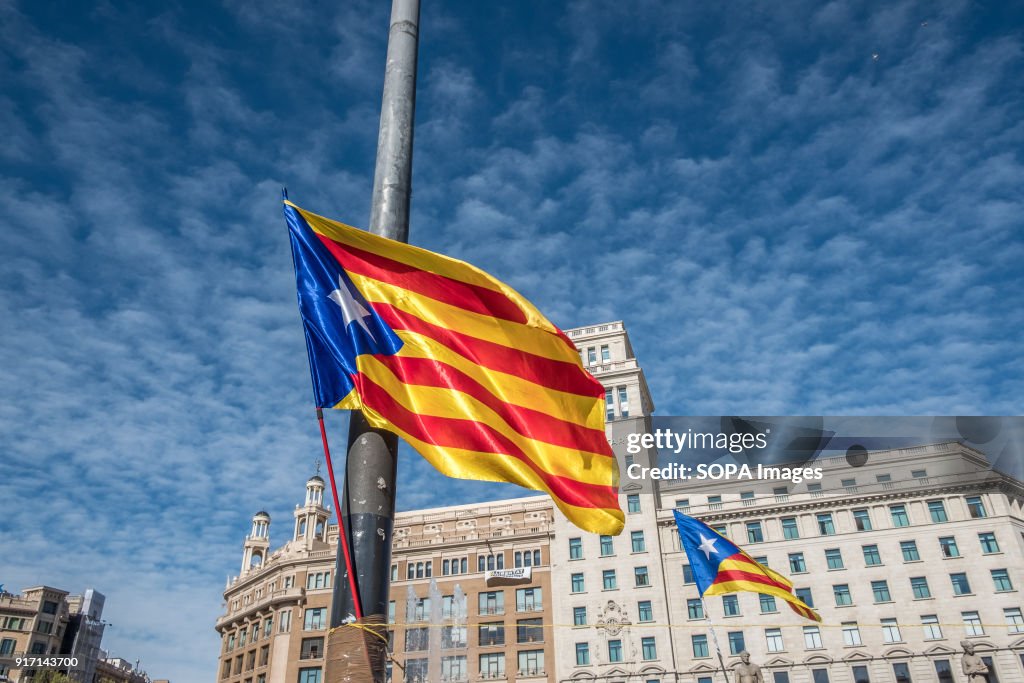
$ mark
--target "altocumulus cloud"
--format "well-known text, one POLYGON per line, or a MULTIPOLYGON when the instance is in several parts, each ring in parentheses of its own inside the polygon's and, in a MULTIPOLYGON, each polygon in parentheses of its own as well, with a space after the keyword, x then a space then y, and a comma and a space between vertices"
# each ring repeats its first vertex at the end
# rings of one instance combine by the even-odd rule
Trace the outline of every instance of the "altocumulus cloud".
MULTIPOLYGON (((895 2, 883 9, 839 1, 721 9, 655 2, 578 2, 545 8, 424 3, 411 236, 416 243, 470 260, 515 285, 564 327, 620 317, 627 321, 661 413, 1012 413, 1023 388, 1017 337, 1022 326, 1023 99, 1018 74, 1024 66, 1020 11, 949 2, 895 2)), ((0 2, 2 169, 0 404, 0 500, 11 501, 0 521, 3 582, 14 589, 43 582, 77 591, 92 585, 108 595, 110 649, 176 681, 212 680, 219 645, 212 630, 225 574, 234 573, 250 514, 265 506, 277 520, 287 519, 318 453, 289 256, 278 201, 281 184, 309 209, 363 225, 368 209, 387 21, 386 3, 366 1, 330 8, 257 2, 181 5, 159 11, 108 5, 60 12, 31 3, 0 2)), ((441 479, 417 457, 402 451, 399 506, 405 509, 518 494, 517 488, 441 479)), ((342 444, 345 416, 331 415, 331 431, 342 444)))

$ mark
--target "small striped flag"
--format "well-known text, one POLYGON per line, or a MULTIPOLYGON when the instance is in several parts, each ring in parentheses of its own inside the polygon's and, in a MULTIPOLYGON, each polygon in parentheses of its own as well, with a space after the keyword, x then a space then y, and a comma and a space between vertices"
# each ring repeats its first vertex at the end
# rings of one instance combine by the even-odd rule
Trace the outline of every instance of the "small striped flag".
POLYGON ((700 595, 718 595, 737 592, 751 592, 770 595, 781 598, 800 616, 818 622, 822 621, 821 616, 794 594, 792 582, 784 576, 757 562, 740 548, 699 520, 674 510, 674 516, 683 547, 689 560, 700 595))
POLYGON ((517 291, 470 264, 360 230, 308 212, 285 199, 284 210, 290 234, 300 308, 317 406, 361 410, 371 425, 397 433, 442 473, 452 477, 513 483, 548 493, 568 519, 584 530, 602 534, 619 534, 625 521, 618 503, 618 468, 604 431, 604 387, 584 369, 574 344, 517 291))

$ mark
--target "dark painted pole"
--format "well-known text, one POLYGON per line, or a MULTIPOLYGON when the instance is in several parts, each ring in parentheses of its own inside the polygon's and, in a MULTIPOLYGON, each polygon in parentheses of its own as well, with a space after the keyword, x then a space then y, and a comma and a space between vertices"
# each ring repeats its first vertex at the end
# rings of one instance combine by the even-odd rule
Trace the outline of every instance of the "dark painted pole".
MULTIPOLYGON (((350 537, 358 587, 364 614, 386 616, 390 578, 392 532, 394 519, 398 440, 393 433, 370 428, 360 411, 351 414, 346 472, 341 514, 350 537)), ((419 16, 419 0, 393 0, 389 36, 369 229, 373 233, 404 242, 408 240, 419 16)), ((340 554, 336 564, 331 626, 336 626, 354 612, 353 600, 343 576, 346 571, 340 554)), ((373 663, 378 675, 384 671, 384 661, 373 663)))

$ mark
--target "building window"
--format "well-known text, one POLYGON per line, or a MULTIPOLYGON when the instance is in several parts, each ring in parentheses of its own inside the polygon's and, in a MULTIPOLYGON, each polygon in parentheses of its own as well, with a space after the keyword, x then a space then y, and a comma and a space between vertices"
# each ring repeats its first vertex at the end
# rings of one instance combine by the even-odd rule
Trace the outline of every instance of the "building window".
POLYGON ((581 593, 585 591, 584 574, 582 573, 573 573, 571 576, 571 588, 573 593, 581 593))
POLYGON ((691 565, 687 564, 682 565, 683 580, 684 584, 694 584, 695 580, 691 565))
POLYGON ((806 572, 806 565, 804 559, 803 553, 791 553, 788 557, 789 559, 790 573, 802 573, 806 572))
POLYGON ((745 643, 743 631, 733 631, 728 633, 729 650, 732 655, 738 655, 745 650, 745 643))
POLYGON ((953 683, 953 675, 949 660, 943 659, 936 659, 934 662, 938 683, 953 683))
POLYGON ((290 624, 292 615, 291 610, 286 609, 280 613, 280 617, 279 632, 281 633, 290 632, 290 624))
POLYGON ((867 666, 859 665, 852 666, 853 680, 854 683, 870 683, 870 679, 867 666))
POLYGON ((609 345, 601 345, 600 348, 601 359, 604 364, 610 361, 610 350, 609 345))
POLYGON ((321 683, 321 668, 303 668, 299 670, 299 683, 321 683))
POLYGON ((687 601, 688 619, 693 620, 704 618, 703 604, 701 599, 688 599, 687 601))
POLYGON ((794 592, 797 598, 801 600, 809 607, 814 607, 812 593, 810 588, 797 588, 794 592))
POLYGON ((597 351, 596 347, 587 347, 587 357, 589 365, 597 365, 597 351))
POLYGON ((834 597, 836 606, 845 606, 852 605, 852 598, 848 584, 839 584, 833 586, 834 597))
POLYGON ((639 494, 627 494, 627 510, 629 514, 635 514, 641 512, 639 494))
POLYGON ((868 509, 856 509, 852 511, 857 531, 868 531, 872 530, 870 514, 868 509))
POLYGON ((495 615, 504 614, 504 591, 493 591, 491 592, 484 592, 480 593, 478 598, 479 604, 479 614, 484 615, 495 615))
POLYGON ((980 496, 973 496, 965 498, 971 518, 984 518, 988 516, 983 502, 980 496))
POLYGON ((829 679, 828 670, 823 668, 812 669, 812 677, 813 683, 829 683, 829 679))
POLYGON ((950 577, 953 588, 954 595, 964 595, 972 593, 966 573, 952 573, 950 577))
POLYGON ((831 513, 818 513, 816 516, 819 532, 820 535, 835 535, 835 529, 833 519, 831 513))
POLYGON ((645 587, 650 585, 648 571, 646 566, 639 566, 634 569, 635 581, 635 587, 645 587))
POLYGON ((603 570, 602 574, 603 584, 603 590, 612 590, 617 588, 616 575, 615 570, 603 570))
POLYGON ((688 499, 676 499, 674 502, 674 507, 684 513, 688 511, 690 506, 688 499))
POLYGON ((728 617, 741 615, 737 595, 725 595, 722 597, 723 603, 723 614, 728 617))
POLYGON ((629 407, 626 387, 618 387, 619 406, 621 418, 629 418, 629 407))
POLYGON ((924 633, 924 638, 928 640, 942 639, 941 627, 937 615, 922 615, 921 619, 924 633))
POLYGON ((656 646, 656 642, 654 637, 644 637, 641 639, 642 649, 642 658, 646 661, 657 659, 656 646))
POLYGON ((633 553, 645 552, 645 546, 644 531, 631 531, 631 545, 633 553))
POLYGON ((443 595, 441 603, 441 617, 444 619, 449 619, 453 617, 454 610, 455 606, 454 595, 443 595))
POLYGON ((773 671, 773 683, 790 683, 788 672, 784 671, 773 671))
POLYGON ((930 591, 926 577, 912 577, 910 580, 912 591, 914 599, 926 599, 931 597, 930 591))
POLYGON ((544 650, 529 650, 518 652, 518 674, 522 676, 535 676, 544 672, 544 650))
POLYGON ((544 638, 543 631, 543 620, 540 618, 533 618, 529 619, 522 619, 517 621, 517 643, 524 643, 543 642, 544 638))
POLYGON ((645 622, 649 622, 653 621, 653 616, 652 601, 638 601, 638 621, 642 623, 645 622))
POLYGON ((467 655, 457 655, 455 656, 446 656, 441 658, 441 676, 442 680, 455 681, 463 681, 468 680, 468 676, 467 655))
POLYGON ((589 649, 589 643, 583 642, 575 644, 576 658, 576 664, 579 666, 590 664, 589 649))
POLYGON ((874 566, 881 565, 882 563, 877 545, 872 544, 862 546, 863 553, 866 566, 874 566))
POLYGON ((899 505, 889 505, 893 527, 905 527, 910 525, 909 517, 906 511, 906 506, 901 504, 899 505))
POLYGON ((965 634, 968 636, 980 636, 985 634, 983 628, 978 611, 967 611, 961 613, 962 619, 964 624, 965 634))
POLYGON ((600 556, 609 556, 614 554, 613 543, 612 536, 606 535, 602 535, 600 538, 600 556))
POLYGON ((943 523, 948 522, 948 518, 944 504, 942 500, 934 500, 927 503, 932 523, 943 523))
MULTIPOLYGON (((479 673, 485 677, 494 678, 503 678, 505 675, 505 654, 500 652, 479 655, 479 673)), ((420 679, 425 681, 430 679, 424 677, 420 679)), ((411 680, 408 677, 408 669, 407 672, 407 680, 411 680)))
POLYGON ((774 596, 762 594, 759 595, 760 607, 761 614, 768 614, 777 612, 776 602, 774 596))
POLYGON ((886 618, 881 620, 883 635, 883 641, 886 643, 894 643, 902 641, 896 618, 886 618))
POLYGON ((893 665, 894 676, 896 680, 896 683, 911 683, 911 679, 908 664, 904 662, 895 662, 893 665))
POLYGON ((573 607, 573 620, 574 626, 583 626, 587 624, 587 611, 586 607, 573 607))
POLYGON ((799 531, 796 517, 786 517, 781 519, 781 524, 784 538, 790 540, 799 538, 799 531))
POLYGON ((784 647, 781 629, 777 628, 765 629, 766 643, 768 652, 782 652, 784 647))
POLYGON ((871 585, 875 603, 891 602, 891 597, 886 580, 879 580, 877 581, 872 581, 871 585))
POLYGON ((911 540, 909 541, 901 541, 900 546, 904 562, 912 562, 921 560, 915 541, 911 540))
POLYGON ((709 657, 709 651, 707 639, 707 636, 703 634, 693 634, 691 638, 693 654, 693 658, 704 658, 709 657))
MULTIPOLYGON (((301 660, 323 658, 324 646, 324 637, 317 637, 315 638, 303 638, 301 642, 299 658, 301 660)), ((425 631, 427 629, 420 629, 425 631)))
POLYGON ((721 495, 710 495, 708 498, 708 504, 710 509, 715 510, 721 509, 722 497, 721 495))
POLYGON ((448 649, 463 648, 467 646, 467 626, 458 626, 450 625, 442 627, 441 640, 441 645, 442 649, 448 649))
POLYGON ((1003 608, 1004 616, 1008 629, 1008 633, 1024 633, 1024 617, 1020 608, 1003 608))
POLYGON ((990 532, 984 532, 978 534, 982 552, 986 554, 997 553, 1001 550, 1000 549, 994 533, 990 532))
POLYGON ((516 590, 516 607, 518 612, 543 610, 542 590, 539 586, 533 588, 522 588, 516 590))
POLYGON ((764 537, 761 522, 748 522, 746 525, 747 537, 748 543, 760 543, 764 541, 764 537))
POLYGON ((317 630, 325 628, 326 608, 315 608, 313 609, 306 609, 304 613, 304 630, 317 630))
POLYGON ((621 640, 616 639, 608 641, 609 662, 622 662, 622 647, 621 640))
POLYGON ((861 646, 862 642, 858 624, 855 622, 842 622, 842 628, 844 645, 851 646, 861 646))
POLYGON ((492 622, 490 623, 481 623, 478 627, 478 641, 480 646, 504 645, 505 641, 505 631, 503 622, 492 622))
POLYGON ((417 598, 413 605, 413 615, 410 621, 426 621, 429 619, 431 608, 430 597, 425 598, 417 598))
POLYGON ((839 569, 843 569, 844 565, 840 549, 836 548, 837 549, 825 549, 825 556, 828 569, 832 570, 839 569))
POLYGON ((1013 586, 1007 569, 991 569, 991 574, 994 584, 994 588, 996 592, 1013 590, 1013 586))
POLYGON ((614 401, 613 390, 610 388, 606 388, 605 392, 606 408, 606 421, 613 421, 615 416, 614 409, 614 401))
POLYGON ((422 651, 428 650, 429 645, 429 630, 425 627, 419 628, 408 628, 405 632, 405 652, 422 651))
POLYGON ((576 560, 583 559, 582 539, 578 537, 569 539, 569 560, 576 560))
POLYGON ((939 540, 940 547, 943 557, 948 558, 960 557, 955 537, 940 537, 939 540))
POLYGON ((815 626, 804 626, 803 630, 805 642, 805 649, 821 649, 823 646, 819 627, 815 626))

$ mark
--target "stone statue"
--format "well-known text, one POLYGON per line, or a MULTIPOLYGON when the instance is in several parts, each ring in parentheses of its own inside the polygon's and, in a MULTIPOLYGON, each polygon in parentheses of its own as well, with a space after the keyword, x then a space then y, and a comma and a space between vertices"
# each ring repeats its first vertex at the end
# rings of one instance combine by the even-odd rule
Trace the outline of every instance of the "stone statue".
MULTIPOLYGON (((733 670, 737 678, 737 683, 764 683, 762 672, 759 666, 750 662, 750 654, 745 650, 739 653, 741 660, 741 664, 737 665, 733 670)), ((975 683, 972 679, 971 683, 975 683)))
POLYGON ((975 654, 974 644, 966 640, 959 643, 964 650, 964 654, 962 660, 962 670, 969 683, 987 683, 987 677, 988 669, 981 657, 975 654))

